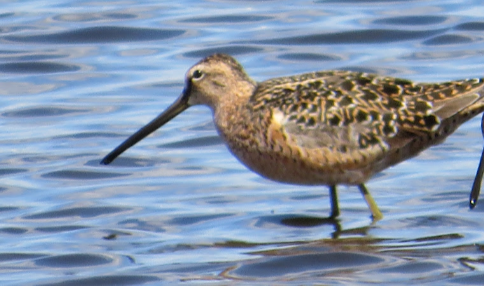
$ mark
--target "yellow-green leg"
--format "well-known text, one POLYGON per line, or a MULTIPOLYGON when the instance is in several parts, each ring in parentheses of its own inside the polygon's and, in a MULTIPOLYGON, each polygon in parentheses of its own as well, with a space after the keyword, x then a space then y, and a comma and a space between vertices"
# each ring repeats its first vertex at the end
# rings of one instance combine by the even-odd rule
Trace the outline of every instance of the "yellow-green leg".
POLYGON ((378 207, 375 201, 372 197, 371 195, 364 184, 359 184, 358 187, 364 198, 372 214, 372 216, 374 221, 380 220, 383 216, 378 207))
POLYGON ((337 191, 336 186, 334 185, 332 186, 330 186, 330 191, 331 209, 331 213, 330 218, 334 218, 338 217, 340 213, 338 204, 337 191))

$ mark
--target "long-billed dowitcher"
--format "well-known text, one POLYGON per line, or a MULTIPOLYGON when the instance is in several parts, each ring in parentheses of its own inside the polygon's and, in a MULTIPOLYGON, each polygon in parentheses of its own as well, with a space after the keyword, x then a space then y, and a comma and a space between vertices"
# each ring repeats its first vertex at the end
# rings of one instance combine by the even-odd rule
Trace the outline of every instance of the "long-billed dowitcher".
POLYGON ((408 80, 381 76, 361 72, 339 71, 323 71, 272 79, 257 83, 248 76, 241 65, 232 56, 216 54, 202 60, 189 69, 186 74, 184 90, 178 99, 161 114, 126 140, 103 159, 101 164, 108 164, 126 150, 192 105, 206 105, 212 110, 216 129, 232 153, 251 170, 274 181, 304 185, 325 185, 330 187, 331 217, 339 216, 336 185, 357 185, 370 209, 374 219, 382 218, 382 214, 364 184, 375 174, 388 167, 414 156, 428 147, 441 142, 461 124, 484 110, 484 84, 483 79, 470 79, 438 83, 414 83, 408 80))

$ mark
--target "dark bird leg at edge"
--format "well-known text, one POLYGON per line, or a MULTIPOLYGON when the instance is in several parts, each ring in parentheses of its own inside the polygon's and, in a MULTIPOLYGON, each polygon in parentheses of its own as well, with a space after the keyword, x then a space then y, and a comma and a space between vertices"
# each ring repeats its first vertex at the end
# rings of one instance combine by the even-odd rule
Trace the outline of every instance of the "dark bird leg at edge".
MULTIPOLYGON (((475 178, 473 184, 470 196, 469 206, 471 210, 472 209, 476 206, 480 192, 481 188, 481 184, 483 176, 484 168, 484 146, 483 149, 481 156, 480 161, 475 178)), ((481 121, 481 129, 483 137, 484 137, 484 114, 481 121)))

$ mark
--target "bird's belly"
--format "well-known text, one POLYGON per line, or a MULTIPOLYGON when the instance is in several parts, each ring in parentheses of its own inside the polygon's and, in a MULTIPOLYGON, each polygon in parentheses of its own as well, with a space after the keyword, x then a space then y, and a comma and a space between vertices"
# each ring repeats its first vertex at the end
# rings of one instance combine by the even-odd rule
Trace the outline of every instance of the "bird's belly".
POLYGON ((229 148, 234 155, 247 167, 254 172, 268 179, 279 182, 292 184, 307 185, 355 185, 363 183, 368 180, 371 175, 365 168, 361 169, 352 169, 334 168, 330 169, 322 165, 315 164, 309 160, 305 160, 305 158, 291 158, 277 153, 255 152, 233 148, 229 148))

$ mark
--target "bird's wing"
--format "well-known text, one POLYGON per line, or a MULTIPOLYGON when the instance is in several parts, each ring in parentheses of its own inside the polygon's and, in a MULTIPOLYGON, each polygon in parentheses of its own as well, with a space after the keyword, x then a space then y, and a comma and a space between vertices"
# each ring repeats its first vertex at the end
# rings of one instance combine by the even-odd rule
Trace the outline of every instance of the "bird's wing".
POLYGON ((264 114, 270 114, 269 127, 274 140, 267 136, 268 146, 278 146, 277 142, 284 141, 278 148, 285 145, 289 147, 289 153, 305 154, 309 161, 330 169, 364 169, 370 174, 413 156, 422 150, 440 141, 452 132, 459 124, 484 110, 481 90, 483 86, 483 80, 466 80, 437 84, 417 84, 407 80, 356 72, 336 71, 305 74, 298 76, 273 79, 259 84, 257 90, 251 100, 252 108, 265 110, 264 114), (447 130, 442 123, 455 125, 447 130), (460 118, 455 123, 453 118, 460 118))
POLYGON ((483 95, 479 92, 483 87, 483 81, 478 79, 465 80, 436 84, 417 84, 407 80, 358 72, 338 71, 330 71, 305 74, 299 76, 279 78, 260 83, 256 94, 251 100, 255 108, 267 108, 271 111, 273 120, 287 136, 289 140, 300 147, 309 149, 328 148, 335 152, 350 153, 354 151, 379 153, 374 156, 380 156, 389 149, 404 145, 418 136, 438 130, 442 121, 481 101, 483 95))
POLYGON ((339 152, 349 152, 356 149, 361 150, 375 146, 385 147, 385 138, 395 136, 397 129, 398 115, 392 110, 403 105, 398 98, 384 97, 382 93, 394 91, 391 89, 380 91, 375 82, 379 78, 375 75, 357 72, 339 71, 331 71, 306 74, 298 76, 274 79, 260 84, 257 93, 257 97, 253 98, 254 108, 270 108, 274 120, 284 131, 292 142, 303 148, 329 148, 339 152))

